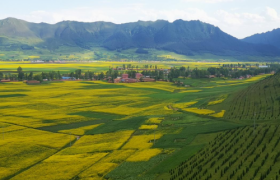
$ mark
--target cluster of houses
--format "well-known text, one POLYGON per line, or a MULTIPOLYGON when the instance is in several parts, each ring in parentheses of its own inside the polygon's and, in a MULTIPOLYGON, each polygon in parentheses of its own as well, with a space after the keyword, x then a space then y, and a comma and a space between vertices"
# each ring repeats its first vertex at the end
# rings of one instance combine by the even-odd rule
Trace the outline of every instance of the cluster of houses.
POLYGON ((127 74, 122 74, 122 77, 118 77, 112 81, 113 80, 109 80, 109 82, 118 83, 122 82, 125 83, 130 83, 145 82, 153 82, 156 80, 154 79, 149 77, 145 77, 140 73, 136 73, 136 77, 134 78, 129 78, 129 75, 127 74))
MULTIPOLYGON (((23 83, 32 84, 38 84, 42 82, 35 80, 34 80, 24 80, 23 83)), ((0 80, 0 82, 18 82, 18 80, 14 80, 12 81, 9 79, 4 79, 0 80)))

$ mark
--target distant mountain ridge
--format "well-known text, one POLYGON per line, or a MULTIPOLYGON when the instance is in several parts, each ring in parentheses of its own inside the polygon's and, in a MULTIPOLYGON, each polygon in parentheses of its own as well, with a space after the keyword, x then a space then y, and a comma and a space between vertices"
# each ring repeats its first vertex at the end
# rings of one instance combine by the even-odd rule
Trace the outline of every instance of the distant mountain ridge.
POLYGON ((257 44, 261 44, 272 45, 276 47, 280 48, 280 28, 270 31, 265 33, 257 34, 251 36, 243 39, 244 42, 252 43, 257 44))
POLYGON ((72 21, 65 21, 54 24, 40 23, 33 23, 13 18, 8 18, 0 21, 0 50, 11 50, 15 47, 21 47, 22 50, 37 49, 44 48, 53 51, 62 46, 80 47, 86 49, 91 49, 95 47, 103 47, 109 50, 120 50, 134 48, 150 48, 175 52, 180 54, 189 55, 207 53, 223 56, 238 56, 242 55, 257 56, 280 56, 280 49, 272 45, 265 45, 253 44, 242 41, 221 31, 218 27, 199 21, 189 21, 177 20, 171 23, 165 20, 149 21, 143 21, 121 24, 116 24, 108 22, 98 22, 88 23, 72 21))

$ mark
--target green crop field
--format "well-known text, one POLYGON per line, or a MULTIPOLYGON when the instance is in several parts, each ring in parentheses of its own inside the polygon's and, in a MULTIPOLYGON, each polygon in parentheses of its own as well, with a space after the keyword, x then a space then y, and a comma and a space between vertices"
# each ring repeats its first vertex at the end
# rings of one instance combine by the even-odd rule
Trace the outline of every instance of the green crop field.
POLYGON ((260 81, 257 83, 235 94, 230 101, 230 107, 229 105, 227 111, 225 114, 225 118, 232 120, 241 121, 248 121, 252 122, 253 119, 255 119, 259 122, 268 123, 266 122, 273 123, 277 123, 279 119, 279 115, 280 93, 280 84, 279 77, 280 79, 280 74, 276 74, 276 75, 268 77, 264 80, 260 81))
POLYGON ((197 153, 187 160, 181 162, 179 166, 169 171, 169 178, 167 175, 166 179, 175 180, 185 179, 190 180, 197 179, 201 180, 222 179, 250 180, 259 179, 279 179, 280 174, 279 169, 280 162, 279 159, 280 155, 279 146, 280 139, 278 135, 280 130, 278 125, 263 125, 256 128, 247 126, 247 127, 238 128, 221 133, 220 133, 206 146, 197 153))

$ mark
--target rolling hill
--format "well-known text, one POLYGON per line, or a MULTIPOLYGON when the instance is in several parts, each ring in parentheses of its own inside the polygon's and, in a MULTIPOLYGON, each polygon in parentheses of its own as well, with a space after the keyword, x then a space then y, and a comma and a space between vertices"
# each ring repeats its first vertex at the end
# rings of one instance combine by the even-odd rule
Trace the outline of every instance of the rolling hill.
POLYGON ((50 52, 55 52, 62 48, 71 48, 76 47, 81 49, 90 50, 99 47, 103 47, 110 51, 116 50, 119 51, 136 48, 143 48, 169 51, 189 56, 204 54, 209 54, 221 56, 231 56, 235 57, 246 56, 279 57, 280 51, 277 47, 270 45, 253 44, 242 41, 225 33, 218 28, 210 24, 204 23, 200 21, 189 21, 177 20, 171 23, 163 20, 153 21, 143 21, 121 24, 116 24, 108 22, 97 22, 89 23, 70 21, 64 21, 56 24, 36 23, 32 23, 13 18, 8 18, 0 21, 0 51, 17 51, 40 50, 46 50, 50 52))

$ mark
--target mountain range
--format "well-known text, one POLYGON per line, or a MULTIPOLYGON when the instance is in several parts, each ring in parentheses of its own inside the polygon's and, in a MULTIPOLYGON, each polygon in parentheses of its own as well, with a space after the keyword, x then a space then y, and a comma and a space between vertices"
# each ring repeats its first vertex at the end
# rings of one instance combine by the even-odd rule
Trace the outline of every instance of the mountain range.
POLYGON ((272 30, 274 31, 265 32, 267 33, 257 34, 253 35, 242 40, 245 42, 257 44, 272 45, 276 47, 280 48, 280 28, 276 29, 272 30))
POLYGON ((143 21, 121 24, 116 24, 108 22, 94 22, 90 23, 71 21, 65 21, 54 24, 40 23, 32 23, 14 18, 0 19, 0 51, 26 51, 42 49, 48 50, 53 53, 62 47, 78 47, 84 49, 91 50, 97 47, 103 47, 110 51, 120 51, 133 48, 148 49, 153 49, 169 51, 189 56, 200 54, 211 54, 221 56, 251 56, 280 57, 280 31, 279 29, 269 33, 256 35, 240 40, 224 32, 216 26, 199 21, 191 21, 177 20, 171 23, 165 20, 149 21, 143 21))

